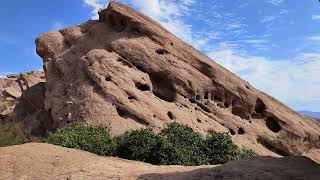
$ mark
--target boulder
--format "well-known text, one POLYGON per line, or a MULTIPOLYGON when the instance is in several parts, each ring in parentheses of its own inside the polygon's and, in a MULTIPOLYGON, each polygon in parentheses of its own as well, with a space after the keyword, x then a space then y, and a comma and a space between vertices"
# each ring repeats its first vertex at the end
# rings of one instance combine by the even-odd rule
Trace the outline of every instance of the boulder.
MULTIPOLYGON (((62 127, 72 122, 77 121, 110 126, 114 135, 120 134, 130 129, 145 128, 152 128, 157 131, 168 123, 175 122, 186 124, 204 135, 211 132, 230 132, 238 145, 255 151, 261 155, 284 156, 301 155, 319 148, 320 132, 320 125, 309 118, 302 116, 274 98, 258 90, 245 81, 207 57, 166 30, 161 25, 150 18, 118 2, 111 2, 107 9, 99 11, 99 20, 91 20, 83 24, 43 34, 36 39, 37 52, 43 59, 47 80, 44 107, 51 114, 53 127, 62 127)), ((319 153, 309 153, 313 156, 319 157, 319 153)))
POLYGON ((21 145, 0 148, 0 179, 53 180, 68 179, 72 180, 83 179, 90 180, 109 179, 122 180, 137 179, 160 180, 188 180, 195 179, 210 180, 214 179, 233 180, 240 180, 245 179, 252 180, 256 179, 263 180, 304 179, 320 179, 320 165, 305 157, 287 157, 283 158, 269 157, 256 157, 249 159, 235 161, 227 164, 214 166, 200 166, 196 167, 188 166, 157 166, 145 163, 127 160, 111 157, 103 157, 79 150, 65 148, 47 144, 42 144, 33 143, 21 145))

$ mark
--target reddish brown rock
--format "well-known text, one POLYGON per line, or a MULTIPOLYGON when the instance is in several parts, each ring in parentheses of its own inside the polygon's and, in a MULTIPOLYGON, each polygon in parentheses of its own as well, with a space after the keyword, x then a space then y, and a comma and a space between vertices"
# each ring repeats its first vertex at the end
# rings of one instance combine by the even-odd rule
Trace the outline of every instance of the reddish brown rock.
POLYGON ((16 105, 21 97, 22 93, 37 84, 41 82, 45 82, 44 72, 35 71, 31 71, 33 72, 24 73, 17 75, 10 75, 6 78, 0 78, 0 117, 4 118, 12 113, 16 105))
MULTIPOLYGON (((120 3, 111 2, 108 8, 99 12, 99 20, 89 21, 83 24, 44 34, 36 40, 38 54, 43 58, 47 78, 45 104, 45 109, 51 112, 54 127, 61 127, 73 121, 83 121, 94 124, 102 124, 111 126, 113 134, 119 134, 130 129, 149 127, 157 130, 167 123, 176 122, 186 124, 204 134, 208 132, 231 132, 236 143, 241 146, 254 150, 262 155, 286 156, 291 155, 302 155, 319 148, 320 128, 319 124, 297 113, 280 102, 255 88, 182 41, 166 30, 156 22, 140 13, 120 3)), ((318 152, 312 155, 319 156, 318 152)))
POLYGON ((320 165, 304 157, 287 157, 283 158, 267 157, 256 157, 246 160, 239 160, 227 164, 215 166, 200 166, 196 167, 188 166, 157 166, 145 163, 127 160, 111 157, 103 157, 79 150, 65 148, 47 144, 39 144, 33 143, 23 145, 0 148, 0 179, 52 180, 70 179, 71 180, 104 180, 108 179, 120 180, 131 180, 135 179, 152 180, 192 180, 196 179, 207 180, 213 180, 217 179, 230 180, 256 179, 263 180, 304 179, 313 180, 320 179, 320 165))

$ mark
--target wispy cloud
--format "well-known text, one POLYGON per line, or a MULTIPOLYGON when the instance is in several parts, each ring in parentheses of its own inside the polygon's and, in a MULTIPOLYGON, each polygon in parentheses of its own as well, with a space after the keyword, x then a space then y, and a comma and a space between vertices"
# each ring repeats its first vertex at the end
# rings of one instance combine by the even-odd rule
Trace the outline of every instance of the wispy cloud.
POLYGON ((16 72, 0 72, 0 78, 5 78, 9 75, 16 74, 20 74, 16 72))
MULTIPOLYGON (((222 13, 216 10, 220 8, 218 5, 210 7, 210 11, 205 14, 201 13, 195 13, 199 18, 208 28, 201 31, 195 31, 193 26, 186 21, 186 17, 193 11, 192 6, 196 4, 194 0, 124 0, 123 2, 133 5, 136 9, 153 18, 179 37, 195 46, 197 48, 207 53, 207 55, 228 69, 245 79, 258 88, 278 98, 286 103, 292 104, 298 102, 302 104, 317 100, 320 100, 320 66, 320 54, 312 52, 308 53, 301 53, 290 59, 279 60, 253 55, 240 46, 245 46, 251 49, 265 50, 273 46, 269 37, 272 35, 249 36, 247 32, 249 27, 246 24, 246 19, 238 16, 238 14, 229 11, 222 13), (214 29, 214 31, 208 31, 208 29, 214 29)), ((289 10, 280 10, 275 13, 260 20, 261 23, 268 25, 272 24, 278 18, 289 14, 289 10)), ((90 1, 93 12, 106 5, 101 3, 97 5, 98 0, 85 0, 86 4, 90 1)), ((285 0, 270 0, 268 2, 278 7, 285 0)), ((319 40, 317 36, 312 36, 307 39, 315 41, 319 40)), ((244 7, 249 5, 245 3, 244 7)))
POLYGON ((315 20, 320 20, 320 15, 312 15, 312 19, 315 20))
MULTIPOLYGON (((195 2, 195 0, 178 0, 174 1, 170 0, 123 0, 122 2, 126 3, 131 4, 141 11, 143 13, 149 16, 162 24, 163 26, 176 35, 194 46, 199 49, 206 45, 207 40, 197 38, 192 31, 192 26, 184 22, 183 17, 190 13, 190 8, 195 2)), ((84 0, 85 4, 92 8, 92 12, 93 18, 98 18, 97 13, 98 10, 107 6, 106 0, 84 0)))
POLYGON ((267 23, 271 22, 277 18, 276 16, 267 16, 260 20, 261 23, 267 23))
POLYGON ((83 0, 85 4, 86 5, 91 8, 92 8, 91 15, 93 16, 90 18, 94 19, 98 19, 98 14, 97 12, 101 9, 106 7, 109 2, 108 0, 83 0))
POLYGON ((319 61, 320 61, 320 53, 301 53, 298 55, 298 59, 306 60, 319 61))
POLYGON ((318 36, 313 36, 307 37, 307 39, 313 41, 320 42, 320 35, 318 36))
POLYGON ((270 3, 276 6, 278 6, 285 1, 283 0, 269 0, 268 3, 270 3))
POLYGON ((245 79, 258 88, 274 96, 287 103, 298 102, 305 103, 309 101, 320 100, 320 78, 320 61, 315 61, 314 58, 319 57, 320 54, 306 54, 297 56, 295 61, 289 60, 278 60, 257 56, 253 56, 246 54, 237 54, 231 49, 227 49, 209 53, 209 56, 228 69, 245 79))

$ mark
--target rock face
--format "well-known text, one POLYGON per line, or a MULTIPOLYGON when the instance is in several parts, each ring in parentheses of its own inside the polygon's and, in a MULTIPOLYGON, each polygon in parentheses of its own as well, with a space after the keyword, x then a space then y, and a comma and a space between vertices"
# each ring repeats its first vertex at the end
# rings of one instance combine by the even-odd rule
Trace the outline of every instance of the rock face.
POLYGON ((320 165, 304 157, 288 157, 284 158, 266 157, 257 157, 247 160, 235 161, 224 165, 216 166, 185 167, 181 166, 156 166, 144 163, 109 157, 101 157, 82 151, 73 149, 69 149, 47 144, 37 144, 33 143, 23 145, 0 148, 0 179, 23 179, 27 180, 66 179, 75 180, 80 179, 93 180, 106 179, 114 179, 118 180, 133 179, 168 180, 172 179, 177 180, 199 179, 206 180, 220 179, 229 180, 255 179, 264 180, 303 179, 320 179, 320 165))
POLYGON ((156 22, 142 14, 120 3, 111 2, 108 8, 99 12, 99 20, 92 20, 80 25, 63 29, 59 31, 46 33, 36 39, 37 53, 43 58, 47 81, 46 86, 45 109, 51 113, 54 127, 61 127, 73 121, 84 121, 88 123, 110 125, 113 134, 119 134, 127 130, 132 129, 149 127, 157 130, 167 123, 174 122, 185 124, 204 134, 211 132, 231 132, 235 141, 239 145, 253 150, 262 155, 286 156, 291 155, 301 155, 315 149, 319 148, 320 128, 319 124, 297 113, 275 99, 256 89, 249 84, 188 45, 163 28, 156 22))
POLYGON ((8 116, 11 115, 20 98, 21 98, 23 92, 26 91, 39 83, 44 83, 45 81, 45 77, 44 72, 34 71, 32 71, 32 72, 20 74, 21 75, 11 75, 6 78, 0 78, 0 119, 8 116))
POLYGON ((0 79, 0 126, 9 122, 13 120, 14 122, 19 124, 25 133, 32 136, 44 136, 50 130, 52 130, 52 125, 50 112, 45 110, 44 106, 45 96, 45 76, 44 72, 36 71, 31 71, 33 72, 23 73, 19 75, 11 75, 6 78, 0 79))

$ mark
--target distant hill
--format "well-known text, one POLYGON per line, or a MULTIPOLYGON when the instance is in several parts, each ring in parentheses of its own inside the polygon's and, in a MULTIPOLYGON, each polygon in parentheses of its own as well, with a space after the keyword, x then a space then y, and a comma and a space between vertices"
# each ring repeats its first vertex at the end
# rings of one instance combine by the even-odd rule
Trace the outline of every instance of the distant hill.
POLYGON ((320 112, 305 111, 299 111, 300 114, 314 118, 318 120, 320 120, 320 112))

